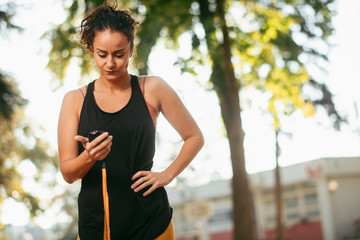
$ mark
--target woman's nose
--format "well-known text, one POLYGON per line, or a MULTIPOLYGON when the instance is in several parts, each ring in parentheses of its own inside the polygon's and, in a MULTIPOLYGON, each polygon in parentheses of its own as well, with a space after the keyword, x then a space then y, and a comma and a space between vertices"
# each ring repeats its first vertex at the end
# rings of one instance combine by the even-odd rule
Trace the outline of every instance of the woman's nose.
POLYGON ((109 54, 107 61, 107 65, 110 69, 111 68, 115 67, 115 64, 114 57, 113 57, 110 55, 109 54))

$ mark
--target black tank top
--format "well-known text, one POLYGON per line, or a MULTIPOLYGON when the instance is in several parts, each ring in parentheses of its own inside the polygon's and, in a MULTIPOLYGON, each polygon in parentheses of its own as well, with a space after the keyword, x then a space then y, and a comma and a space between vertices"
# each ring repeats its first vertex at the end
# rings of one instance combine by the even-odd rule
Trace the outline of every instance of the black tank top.
MULTIPOLYGON (((113 137, 111 150, 106 159, 107 188, 109 197, 110 229, 112 240, 152 240, 165 231, 172 217, 172 209, 169 205, 167 194, 164 188, 159 188, 146 197, 141 196, 146 190, 135 193, 130 187, 135 181, 131 181, 132 175, 141 170, 151 170, 153 163, 153 158, 155 150, 155 128, 136 76, 131 75, 131 96, 127 104, 120 110, 114 113, 103 112, 96 103, 93 93, 95 80, 88 85, 81 112, 78 134, 86 137, 89 132, 96 129, 109 132, 113 137)), ((79 217, 79 236, 81 240, 102 240, 104 228, 104 214, 102 192, 101 161, 97 161, 82 180, 78 201, 79 217)), ((85 149, 79 143, 79 154, 85 149)))

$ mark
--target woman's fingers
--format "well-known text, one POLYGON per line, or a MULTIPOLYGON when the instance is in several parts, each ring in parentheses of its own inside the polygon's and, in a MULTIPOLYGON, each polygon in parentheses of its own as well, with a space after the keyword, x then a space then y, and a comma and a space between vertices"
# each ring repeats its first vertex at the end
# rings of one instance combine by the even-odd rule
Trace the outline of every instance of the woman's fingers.
POLYGON ((155 190, 157 189, 157 186, 153 185, 152 186, 152 187, 143 194, 143 196, 147 196, 155 190))
POLYGON ((109 136, 109 133, 108 132, 104 132, 98 136, 92 141, 90 142, 93 143, 96 145, 98 145, 100 143, 109 136))
POLYGON ((149 180, 149 178, 147 178, 148 172, 142 171, 140 172, 139 172, 133 176, 132 180, 139 178, 134 184, 132 184, 131 188, 136 192, 140 190, 145 187, 140 188, 136 188, 145 182, 149 180))
POLYGON ((88 142, 88 138, 84 137, 80 135, 76 135, 74 138, 75 140, 81 142, 81 143, 85 143, 88 142))
POLYGON ((110 148, 112 144, 112 140, 113 138, 112 136, 108 136, 105 140, 101 141, 95 141, 99 139, 96 139, 94 140, 88 144, 87 145, 87 150, 91 153, 89 154, 93 154, 104 149, 110 148))
POLYGON ((141 184, 134 188, 134 192, 138 192, 142 190, 150 185, 152 185, 151 182, 152 181, 146 180, 141 183, 141 184))
POLYGON ((151 186, 143 195, 143 196, 147 196, 148 195, 158 188, 167 185, 171 181, 169 177, 163 172, 140 171, 139 171, 132 178, 132 180, 138 179, 135 183, 131 185, 131 188, 135 191, 133 192, 138 192, 149 186, 151 186))
POLYGON ((87 149, 91 157, 96 160, 102 160, 107 156, 111 149, 112 141, 113 136, 109 136, 103 141, 99 144, 97 145, 93 148, 91 148, 92 146, 91 147, 92 142, 88 144, 87 149))
POLYGON ((89 139, 80 135, 76 135, 74 139, 79 142, 82 143, 82 144, 84 148, 86 147, 86 143, 90 142, 89 141, 89 139))
POLYGON ((88 153, 90 158, 96 160, 103 160, 107 156, 111 149, 112 142, 113 136, 109 135, 110 134, 106 132, 104 133, 103 133, 97 137, 91 142, 89 142, 89 139, 85 137, 79 135, 75 136, 75 140, 76 140, 82 143, 85 149, 88 153))
POLYGON ((137 173, 133 175, 132 180, 134 180, 142 176, 145 176, 149 174, 151 172, 149 171, 141 171, 137 172, 137 173))
POLYGON ((110 152, 112 143, 110 142, 108 146, 104 148, 99 149, 101 150, 94 149, 89 152, 90 156, 94 159, 97 160, 101 160, 105 159, 105 158, 108 154, 110 152))

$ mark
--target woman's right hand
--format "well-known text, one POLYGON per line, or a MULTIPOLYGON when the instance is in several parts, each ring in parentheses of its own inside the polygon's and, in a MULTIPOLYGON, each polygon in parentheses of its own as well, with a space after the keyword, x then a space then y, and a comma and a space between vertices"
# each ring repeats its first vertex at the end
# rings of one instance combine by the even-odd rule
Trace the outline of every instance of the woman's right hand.
POLYGON ((104 160, 105 158, 109 153, 111 149, 112 142, 113 136, 109 135, 109 133, 108 132, 104 132, 93 140, 93 141, 89 142, 89 139, 80 135, 75 135, 75 140, 81 143, 88 154, 89 158, 93 160, 94 161, 100 160, 104 160))

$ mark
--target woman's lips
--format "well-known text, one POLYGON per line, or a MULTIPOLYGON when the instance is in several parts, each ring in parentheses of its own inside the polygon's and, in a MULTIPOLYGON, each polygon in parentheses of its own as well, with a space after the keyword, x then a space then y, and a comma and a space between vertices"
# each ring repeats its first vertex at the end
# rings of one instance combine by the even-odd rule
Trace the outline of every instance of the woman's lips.
POLYGON ((114 74, 118 71, 104 71, 108 74, 114 74))

